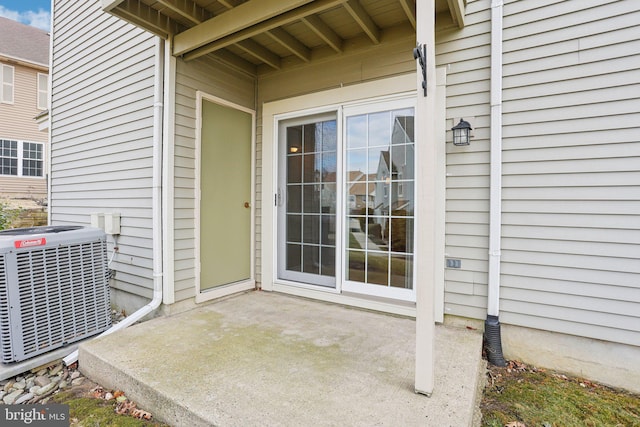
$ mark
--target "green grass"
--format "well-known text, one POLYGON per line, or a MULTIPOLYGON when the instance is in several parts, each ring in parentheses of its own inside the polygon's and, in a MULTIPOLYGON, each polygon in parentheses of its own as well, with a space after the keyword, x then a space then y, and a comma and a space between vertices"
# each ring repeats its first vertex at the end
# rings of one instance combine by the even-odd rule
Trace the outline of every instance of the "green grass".
POLYGON ((529 427, 569 427, 573 426, 588 427, 629 427, 640 426, 640 396, 613 389, 582 379, 574 378, 525 365, 517 362, 510 362, 507 368, 489 367, 488 382, 485 388, 481 408, 483 416, 482 427, 499 427, 518 421, 529 427))
POLYGON ((10 228, 12 222, 20 215, 22 209, 10 209, 8 205, 0 201, 0 230, 2 230, 10 228))
POLYGON ((115 412, 115 405, 114 400, 108 401, 101 399, 90 397, 85 390, 81 392, 71 390, 58 393, 52 399, 57 403, 69 405, 69 409, 71 426, 84 427, 154 427, 166 426, 156 422, 139 419, 126 415, 120 415, 115 412))

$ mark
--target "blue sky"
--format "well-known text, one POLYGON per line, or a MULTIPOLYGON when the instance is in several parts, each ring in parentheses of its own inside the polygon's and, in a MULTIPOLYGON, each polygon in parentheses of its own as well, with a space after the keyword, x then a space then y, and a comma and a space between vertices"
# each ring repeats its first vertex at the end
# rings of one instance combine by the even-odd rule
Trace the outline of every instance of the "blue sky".
POLYGON ((50 26, 50 0, 0 0, 0 16, 42 29, 48 31, 50 26))

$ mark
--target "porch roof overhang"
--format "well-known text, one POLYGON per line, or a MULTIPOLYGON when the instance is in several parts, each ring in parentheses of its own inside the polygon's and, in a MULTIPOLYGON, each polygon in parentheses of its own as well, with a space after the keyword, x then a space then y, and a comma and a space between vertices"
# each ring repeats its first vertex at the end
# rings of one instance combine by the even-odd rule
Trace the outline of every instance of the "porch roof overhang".
MULTIPOLYGON (((253 75, 280 69, 288 64, 311 62, 314 58, 341 54, 346 48, 379 44, 398 37, 403 37, 416 29, 416 0, 101 0, 104 10, 162 38, 172 40, 172 53, 188 61, 202 57, 213 58, 253 75)), ((466 0, 435 0, 435 15, 439 27, 464 27, 466 0)))

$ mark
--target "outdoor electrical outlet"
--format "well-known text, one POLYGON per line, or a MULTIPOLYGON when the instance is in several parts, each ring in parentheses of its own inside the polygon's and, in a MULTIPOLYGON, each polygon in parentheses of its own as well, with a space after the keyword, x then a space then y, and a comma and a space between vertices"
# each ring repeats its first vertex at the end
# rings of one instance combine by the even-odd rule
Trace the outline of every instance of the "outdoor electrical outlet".
POLYGON ((446 267, 449 268, 461 268, 461 260, 459 259, 446 259, 446 267))

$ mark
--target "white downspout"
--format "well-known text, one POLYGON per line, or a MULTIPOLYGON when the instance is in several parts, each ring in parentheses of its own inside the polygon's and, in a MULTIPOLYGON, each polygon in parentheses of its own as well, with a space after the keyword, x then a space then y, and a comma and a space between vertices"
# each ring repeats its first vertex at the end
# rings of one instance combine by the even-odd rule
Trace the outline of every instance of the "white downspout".
MULTIPOLYGON (((162 301, 163 280, 162 213, 162 196, 163 136, 163 109, 164 55, 164 40, 156 38, 156 46, 154 84, 153 124, 152 197, 152 239, 153 273, 153 296, 150 302, 104 332, 98 336, 104 336, 125 328, 133 324, 158 308, 162 301)), ((78 357, 78 349, 62 359, 67 366, 77 361, 78 357)))
POLYGON ((51 183, 52 147, 52 122, 53 112, 52 108, 53 104, 53 92, 52 88, 53 80, 53 57, 54 35, 54 28, 55 0, 50 0, 50 9, 51 13, 50 20, 49 41, 48 84, 49 92, 47 96, 48 98, 48 107, 49 111, 48 116, 48 127, 47 132, 48 144, 45 145, 46 163, 47 183, 47 224, 51 226, 51 199, 51 190, 52 192, 51 183))
POLYGON ((487 319, 485 323, 485 338, 487 342, 489 362, 501 366, 505 364, 502 354, 499 319, 501 243, 502 156, 502 50, 503 0, 491 0, 491 75, 490 162, 490 212, 489 235, 489 265, 488 290, 487 319))

